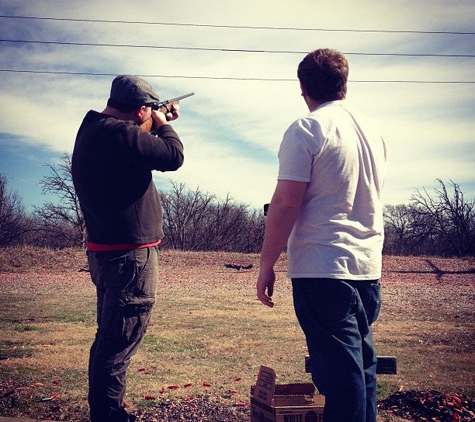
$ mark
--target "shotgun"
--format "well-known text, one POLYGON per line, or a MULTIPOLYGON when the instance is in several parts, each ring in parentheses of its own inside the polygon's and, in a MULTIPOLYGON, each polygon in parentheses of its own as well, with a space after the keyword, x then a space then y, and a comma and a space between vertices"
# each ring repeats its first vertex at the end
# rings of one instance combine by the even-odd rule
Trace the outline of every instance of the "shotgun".
MULTIPOLYGON (((160 110, 166 114, 171 111, 167 106, 170 104, 178 103, 181 99, 187 98, 195 94, 192 92, 187 94, 170 99, 160 102, 151 104, 153 110, 160 110)), ((153 125, 153 119, 149 118, 140 125, 142 129, 148 132, 151 132, 153 125)))

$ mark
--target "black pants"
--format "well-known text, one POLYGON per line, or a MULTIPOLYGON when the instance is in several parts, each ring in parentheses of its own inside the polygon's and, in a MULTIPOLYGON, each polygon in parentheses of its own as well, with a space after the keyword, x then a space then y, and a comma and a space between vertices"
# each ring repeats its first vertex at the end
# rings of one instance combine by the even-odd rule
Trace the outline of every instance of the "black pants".
POLYGON ((126 372, 132 357, 136 352, 146 332, 155 298, 158 273, 158 254, 156 248, 145 248, 130 251, 112 252, 88 252, 88 258, 92 280, 96 287, 97 295, 97 334, 90 350, 89 369, 89 399, 91 422, 129 422, 129 416, 125 410, 123 402, 126 390, 126 372))

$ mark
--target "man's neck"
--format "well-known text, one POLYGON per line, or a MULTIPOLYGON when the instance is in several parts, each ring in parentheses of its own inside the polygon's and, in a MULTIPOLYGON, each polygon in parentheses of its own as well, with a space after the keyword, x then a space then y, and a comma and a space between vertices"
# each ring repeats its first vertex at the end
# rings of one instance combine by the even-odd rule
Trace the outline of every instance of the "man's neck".
POLYGON ((108 106, 106 106, 106 107, 102 112, 102 114, 105 114, 120 120, 131 120, 135 121, 135 115, 132 111, 132 113, 124 113, 112 107, 108 106))
POLYGON ((318 108, 324 102, 317 101, 312 99, 308 97, 306 97, 306 101, 309 111, 312 112, 318 108))
POLYGON ((329 102, 334 101, 338 101, 336 100, 314 100, 308 97, 305 97, 306 102, 310 112, 312 112, 322 105, 329 102))

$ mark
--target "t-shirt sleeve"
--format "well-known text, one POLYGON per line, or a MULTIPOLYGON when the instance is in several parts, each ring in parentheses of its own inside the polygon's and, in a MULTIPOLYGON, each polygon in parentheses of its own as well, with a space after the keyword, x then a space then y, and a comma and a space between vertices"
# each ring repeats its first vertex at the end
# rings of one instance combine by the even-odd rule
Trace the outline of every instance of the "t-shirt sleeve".
POLYGON ((313 163, 315 157, 319 152, 321 148, 321 144, 315 134, 321 132, 312 127, 317 122, 304 119, 300 119, 293 123, 284 134, 280 147, 278 155, 279 159, 279 165, 278 180, 286 180, 304 182, 310 182, 313 163))

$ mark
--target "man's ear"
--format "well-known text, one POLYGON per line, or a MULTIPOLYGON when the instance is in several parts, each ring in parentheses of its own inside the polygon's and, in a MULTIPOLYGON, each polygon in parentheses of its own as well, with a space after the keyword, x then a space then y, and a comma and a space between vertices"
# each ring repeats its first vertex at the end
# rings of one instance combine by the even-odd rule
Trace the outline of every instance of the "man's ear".
POLYGON ((138 119, 142 119, 143 116, 145 112, 145 106, 141 106, 141 107, 135 110, 135 114, 138 119))
POLYGON ((305 87, 301 84, 303 83, 300 83, 301 94, 304 98, 307 95, 305 87))

